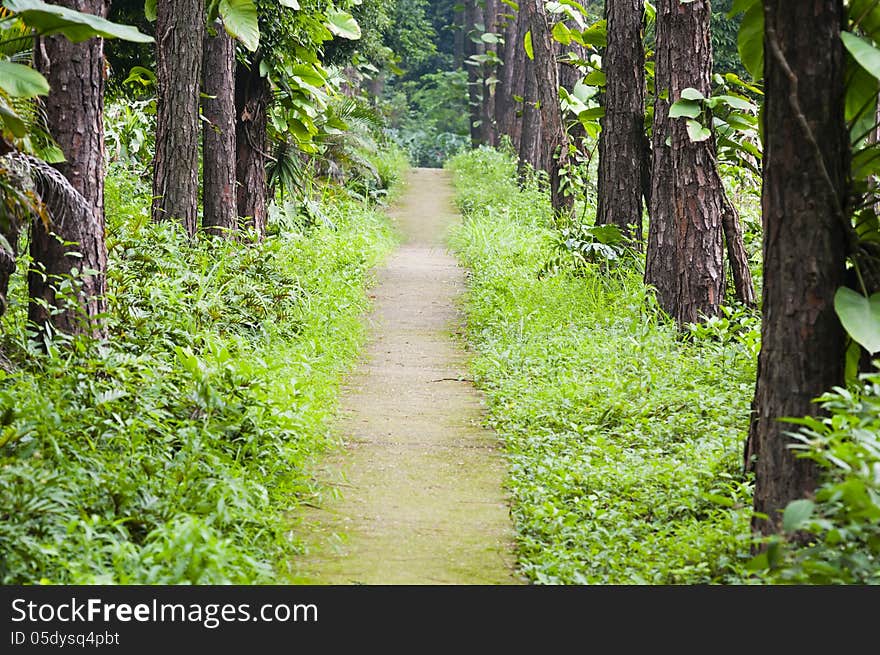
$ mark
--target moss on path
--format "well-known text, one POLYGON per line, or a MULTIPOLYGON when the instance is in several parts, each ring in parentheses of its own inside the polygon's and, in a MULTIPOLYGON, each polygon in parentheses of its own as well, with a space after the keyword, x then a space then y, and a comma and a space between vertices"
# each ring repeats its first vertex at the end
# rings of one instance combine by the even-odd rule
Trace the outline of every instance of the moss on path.
POLYGON ((417 169, 411 172, 406 193, 391 213, 405 240, 380 273, 371 320, 371 336, 363 361, 350 378, 342 397, 338 429, 345 447, 324 460, 317 476, 327 489, 339 490, 305 513, 300 527, 309 551, 295 565, 297 581, 336 584, 488 584, 521 582, 514 573, 512 550, 513 538, 506 497, 503 491, 504 465, 496 435, 480 426, 484 408, 480 394, 467 380, 467 355, 455 335, 463 321, 454 303, 464 289, 464 272, 443 247, 446 229, 458 219, 451 205, 452 191, 448 175, 441 170, 417 169))

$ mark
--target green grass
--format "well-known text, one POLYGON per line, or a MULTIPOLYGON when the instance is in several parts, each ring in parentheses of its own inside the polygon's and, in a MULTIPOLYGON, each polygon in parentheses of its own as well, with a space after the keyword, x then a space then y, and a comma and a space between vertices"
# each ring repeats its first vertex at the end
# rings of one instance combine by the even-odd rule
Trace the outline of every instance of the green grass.
POLYGON ((364 335, 362 320, 370 271, 395 242, 384 216, 340 192, 327 194, 321 208, 332 224, 298 228, 287 225, 261 245, 203 240, 191 244, 173 224, 155 225, 148 220, 149 188, 122 169, 107 178, 107 201, 110 265, 108 279, 110 340, 101 344, 84 339, 54 341, 46 354, 28 340, 21 279, 10 294, 15 301, 3 320, 2 351, 8 359, 0 378, 0 496, 0 581, 4 583, 249 583, 285 580, 288 562, 299 546, 288 534, 291 512, 312 489, 304 464, 329 443, 328 420, 334 410, 340 378, 356 357, 364 335))
POLYGON ((452 235, 451 244, 471 273, 466 306, 469 338, 477 354, 473 363, 475 377, 490 399, 490 422, 506 443, 520 569, 535 583, 699 583, 740 581, 749 552, 750 489, 742 477, 742 450, 755 374, 756 326, 722 318, 684 339, 656 309, 645 290, 637 261, 603 271, 598 265, 539 277, 538 272, 554 254, 547 197, 535 188, 520 190, 515 183, 515 164, 503 154, 483 149, 455 157, 451 164, 465 221, 452 235))

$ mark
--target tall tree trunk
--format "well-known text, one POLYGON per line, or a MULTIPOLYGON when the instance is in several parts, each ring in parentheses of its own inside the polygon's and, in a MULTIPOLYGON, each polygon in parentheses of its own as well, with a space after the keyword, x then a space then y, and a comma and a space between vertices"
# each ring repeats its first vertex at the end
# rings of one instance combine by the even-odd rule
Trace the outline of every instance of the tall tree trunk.
MULTIPOLYGON (((642 180, 650 176, 651 186, 649 207, 649 226, 645 270, 645 283, 653 288, 659 307, 670 308, 674 302, 676 293, 676 252, 677 246, 673 210, 674 203, 665 196, 671 191, 673 173, 671 164, 672 152, 670 145, 666 143, 669 133, 671 120, 668 116, 670 104, 668 95, 671 83, 672 51, 668 48, 655 47, 655 89, 652 134, 650 175, 643 169, 642 180)), ((665 0, 658 0, 657 5, 657 19, 655 23, 655 39, 658 46, 670 41, 671 22, 666 19, 660 20, 660 11, 666 11, 665 0)))
POLYGON ((230 237, 237 224, 235 86, 235 43, 219 22, 216 26, 216 35, 206 34, 205 39, 203 63, 203 89, 206 97, 203 101, 203 114, 206 120, 203 126, 203 226, 209 232, 230 237))
MULTIPOLYGON (((66 161, 55 166, 85 201, 82 206, 53 214, 48 229, 40 219, 32 223, 30 252, 33 259, 33 270, 28 276, 30 301, 28 319, 40 327, 52 323, 55 329, 71 334, 88 332, 100 338, 106 335, 100 316, 105 313, 107 253, 104 235, 104 141, 103 118, 104 96, 104 63, 103 40, 95 38, 75 44, 60 35, 43 38, 36 50, 37 66, 48 80, 51 90, 45 101, 46 118, 53 136, 64 153, 66 161), (79 285, 75 298, 61 298, 56 295, 60 284, 76 268, 79 273, 79 285)), ((56 4, 105 18, 109 7, 107 0, 59 0, 56 4)))
POLYGON ((268 145, 267 126, 267 115, 271 92, 268 81, 259 74, 259 62, 254 60, 249 68, 239 65, 236 72, 236 111, 237 115, 236 134, 237 198, 238 215, 255 230, 258 239, 262 240, 265 236, 268 213, 268 188, 266 166, 268 145))
POLYGON ((682 3, 678 0, 658 0, 657 5, 656 82, 658 98, 655 106, 653 183, 650 214, 651 218, 645 281, 657 289, 659 305, 680 324, 701 321, 718 313, 723 294, 723 264, 722 219, 726 198, 715 164, 714 143, 711 138, 700 142, 692 142, 687 132, 685 120, 668 120, 669 103, 677 101, 686 87, 695 88, 706 96, 710 95, 712 58, 709 29, 711 14, 708 0, 682 3))
POLYGON ((499 134, 504 134, 510 137, 513 148, 518 154, 520 150, 522 129, 521 101, 516 101, 516 97, 522 98, 525 93, 526 67, 527 59, 523 44, 525 32, 523 28, 522 12, 516 11, 510 15, 510 8, 505 8, 508 13, 505 31, 504 62, 501 71, 501 78, 496 95, 496 114, 499 134))
POLYGON ((604 104, 605 110, 599 142, 597 224, 616 224, 627 237, 641 240, 642 210, 642 164, 645 135, 644 123, 645 81, 645 56, 642 38, 644 0, 605 0, 605 16, 607 23, 607 46, 603 59, 603 66, 606 77, 604 104))
POLYGON ((763 115, 765 140, 762 199, 764 267, 762 341, 746 462, 755 472, 754 510, 769 516, 769 520, 753 519, 753 527, 765 535, 778 531, 781 521, 779 511, 790 501, 811 492, 817 484, 816 466, 810 461, 794 457, 788 447, 793 441, 784 433, 792 428, 779 421, 779 417, 813 415, 819 411, 812 399, 834 386, 844 384, 844 334, 833 308, 834 293, 844 283, 846 240, 844 212, 849 141, 844 118, 845 59, 840 34, 844 19, 841 0, 813 0, 793 3, 782 0, 765 0, 765 102, 763 115))
POLYGON ((525 12, 527 23, 531 31, 534 58, 537 98, 540 104, 542 117, 542 164, 541 168, 547 172, 549 177, 551 201, 554 210, 558 215, 570 214, 574 198, 563 187, 563 172, 566 168, 569 156, 568 149, 569 144, 563 121, 559 95, 559 77, 554 45, 549 18, 542 0, 526 0, 520 4, 520 10, 525 12))
MULTIPOLYGON (((481 142, 493 146, 497 145, 496 130, 496 84, 492 81, 497 72, 496 65, 487 63, 482 68, 481 116, 480 120, 481 134, 481 142)), ((496 0, 484 0, 484 19, 487 32, 497 33, 498 8, 496 0)), ((484 53, 497 48, 497 46, 484 46, 484 53)))
POLYGON ((152 217, 154 221, 176 220, 181 222, 188 235, 195 236, 198 216, 199 116, 199 93, 201 76, 203 37, 205 29, 204 0, 158 0, 157 5, 156 36, 157 108, 156 139, 154 165, 152 217))
POLYGON ((464 66, 465 52, 466 28, 466 14, 463 4, 459 4, 454 11, 453 21, 456 28, 454 32, 453 51, 453 59, 455 68, 458 69, 464 66))
POLYGON ((537 85, 535 63, 526 59, 524 67, 524 96, 520 135, 519 162, 519 176, 522 181, 527 164, 536 170, 540 169, 542 158, 541 154, 542 142, 542 116, 536 105, 537 85))
POLYGON ((464 49, 465 65, 468 75, 469 117, 471 140, 473 147, 483 144, 483 130, 481 125, 482 111, 482 77, 481 72, 482 66, 470 59, 475 55, 484 54, 484 49, 479 37, 481 33, 475 26, 483 23, 483 10, 478 0, 467 0, 465 4, 464 49))

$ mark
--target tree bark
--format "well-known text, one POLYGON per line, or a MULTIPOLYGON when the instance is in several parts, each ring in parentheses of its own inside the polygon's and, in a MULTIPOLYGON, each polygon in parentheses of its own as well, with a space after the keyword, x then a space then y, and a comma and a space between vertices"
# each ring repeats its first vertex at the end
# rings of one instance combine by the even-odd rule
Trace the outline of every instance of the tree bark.
POLYGON ((519 177, 522 182, 526 168, 530 166, 536 170, 540 169, 542 160, 541 151, 542 119, 541 112, 536 108, 537 83, 534 62, 526 58, 524 69, 524 98, 520 134, 519 163, 519 177))
POLYGON ((203 114, 206 121, 203 125, 203 227, 210 233, 230 237, 237 224, 236 163, 235 78, 235 42, 218 22, 215 35, 206 34, 203 61, 203 89, 206 96, 203 100, 203 114))
POLYGON ((645 56, 642 38, 644 0, 606 0, 605 7, 608 40, 603 60, 606 83, 604 100, 605 114, 601 121, 602 125, 599 142, 597 224, 612 224, 618 226, 623 234, 631 239, 640 240, 643 208, 641 178, 644 141, 645 56))
MULTIPOLYGON (((673 306, 676 293, 676 238, 674 225, 673 204, 666 196, 672 185, 672 149, 665 141, 669 136, 670 120, 668 116, 670 104, 668 95, 671 83, 672 51, 668 48, 655 47, 655 90, 651 148, 649 220, 648 242, 646 252, 645 283, 653 288, 658 305, 664 309, 673 306)), ((671 22, 667 19, 661 19, 661 12, 668 9, 663 0, 659 0, 656 5, 655 38, 657 46, 667 43, 670 39, 671 22)), ((647 176, 643 171, 643 180, 647 176)))
POLYGON ((743 232, 739 215, 735 207, 725 195, 725 201, 723 206, 722 225, 727 252, 733 278, 735 295, 738 300, 749 307, 754 307, 757 301, 747 254, 744 243, 743 232))
POLYGON ((685 88, 692 87, 709 97, 712 61, 709 29, 711 14, 708 0, 682 3, 678 0, 660 0, 657 4, 656 84, 658 97, 655 105, 653 181, 651 204, 651 218, 645 281, 654 287, 661 307, 681 325, 701 321, 718 313, 723 294, 723 262, 722 219, 726 198, 715 164, 714 143, 711 138, 698 142, 691 142, 683 119, 668 120, 669 103, 677 101, 685 88))
POLYGON ((453 20, 456 28, 454 33, 453 50, 453 60, 455 68, 458 69, 464 65, 465 53, 466 12, 463 9, 454 11, 454 16, 453 20))
MULTIPOLYGON (((481 136, 481 142, 494 147, 497 143, 495 118, 496 108, 496 87, 491 81, 497 72, 495 64, 486 64, 482 65, 481 96, 481 116, 480 120, 481 136)), ((484 0, 484 19, 487 32, 497 33, 497 27, 498 9, 496 0, 484 0)), ((497 46, 483 46, 484 53, 497 48, 497 46)))
POLYGON ((520 11, 525 12, 525 17, 531 33, 532 39, 537 96, 540 105, 542 120, 541 168, 549 175, 551 203, 555 212, 559 215, 571 214, 573 198, 563 186, 563 173, 567 166, 569 155, 568 149, 569 143, 563 120, 559 96, 559 77, 554 45, 549 18, 542 0, 526 0, 520 4, 520 11))
POLYGON ((467 0, 465 4, 464 50, 465 64, 468 74, 469 118, 471 142, 474 147, 483 144, 482 113, 482 79, 481 72, 482 66, 470 59, 475 55, 485 54, 482 42, 478 42, 479 32, 474 25, 483 23, 483 11, 477 0, 467 0))
POLYGON ((268 148, 267 115, 271 92, 268 81, 259 74, 259 62, 254 60, 249 68, 238 65, 236 73, 236 111, 237 115, 236 132, 237 198, 238 214, 255 232, 258 239, 262 240, 265 236, 268 213, 268 186, 266 166, 268 148))
POLYGON ((834 293, 844 283, 846 246, 845 207, 849 144, 844 115, 845 58, 840 36, 844 18, 840 0, 814 0, 792 3, 781 0, 765 0, 765 103, 763 115, 765 140, 762 199, 764 267, 762 341, 751 424, 745 462, 755 473, 754 510, 770 517, 766 520, 755 518, 752 526, 763 535, 779 531, 782 510, 788 502, 813 492, 818 478, 814 463, 794 457, 788 447, 793 441, 784 433, 792 428, 779 421, 780 417, 818 414, 818 407, 811 400, 844 380, 844 334, 833 308, 834 293))
POLYGON ((508 16, 505 30, 504 61, 501 71, 501 78, 496 95, 497 132, 510 137, 513 150, 518 153, 521 145, 522 123, 521 101, 516 100, 516 96, 522 99, 525 93, 526 67, 527 59, 523 45, 525 31, 523 27, 522 12, 517 11, 513 14, 508 16))
POLYGON ((202 62, 203 37, 205 29, 204 0, 158 0, 157 5, 156 36, 157 108, 156 139, 154 165, 152 218, 156 221, 176 220, 181 222, 190 238, 196 234, 198 217, 199 119, 199 96, 202 62))
MULTIPOLYGON (((89 333, 98 338, 107 336, 101 317, 106 311, 106 282, 107 254, 104 231, 104 141, 103 116, 105 80, 103 40, 95 38, 75 44, 60 35, 43 38, 34 53, 37 66, 49 82, 51 90, 45 101, 46 118, 53 136, 64 153, 66 161, 55 166, 84 200, 69 212, 56 211, 48 227, 39 218, 32 223, 30 251, 34 267, 28 276, 30 301, 28 319, 42 329, 51 323, 53 328, 69 334, 89 333), (76 293, 71 297, 69 292, 60 293, 60 285, 76 271, 76 293)), ((105 0, 59 0, 56 4, 105 18, 110 4, 105 0)))

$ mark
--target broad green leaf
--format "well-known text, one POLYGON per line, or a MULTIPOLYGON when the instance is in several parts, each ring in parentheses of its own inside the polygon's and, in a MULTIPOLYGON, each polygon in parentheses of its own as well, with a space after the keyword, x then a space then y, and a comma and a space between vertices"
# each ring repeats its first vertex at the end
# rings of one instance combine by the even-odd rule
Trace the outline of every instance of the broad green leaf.
POLYGON ((876 48, 872 43, 865 39, 848 32, 843 31, 840 35, 844 45, 847 50, 852 55, 856 62, 874 77, 880 80, 880 49, 876 48))
POLYGON ((144 8, 144 12, 145 16, 148 21, 153 22, 157 19, 157 0, 145 0, 144 8))
POLYGON ((744 111, 757 111, 757 107, 752 103, 746 99, 732 95, 717 95, 719 96, 714 96, 709 99, 710 107, 714 108, 717 104, 722 104, 726 105, 732 109, 738 109, 744 111))
POLYGON ((28 26, 35 29, 42 35, 62 34, 73 42, 80 42, 96 36, 106 38, 118 38, 128 41, 143 43, 153 42, 153 38, 139 32, 136 27, 114 23, 101 17, 46 3, 41 0, 4 0, 4 6, 17 15, 28 26))
POLYGON ((800 499, 791 502, 787 505, 783 513, 783 529, 788 532, 796 531, 802 528, 804 524, 812 515, 815 506, 812 500, 805 499, 800 499))
POLYGON ((595 23, 582 32, 580 42, 584 45, 593 46, 597 48, 603 48, 607 46, 607 21, 603 19, 595 23))
POLYGON ((764 55, 763 39, 764 35, 764 15, 762 2, 753 2, 746 12, 740 25, 737 40, 737 45, 742 63, 752 77, 754 81, 758 81, 763 77, 764 55))
POLYGON ((876 293, 868 298, 847 287, 842 287, 837 290, 834 299, 834 305, 835 311, 844 328, 850 336, 872 354, 880 351, 880 293, 876 293))
POLYGON ((326 14, 327 20, 327 26, 331 33, 341 38, 352 40, 357 40, 361 38, 361 29, 357 22, 351 14, 331 7, 326 14))
POLYGON ((496 44, 500 42, 499 38, 496 34, 489 32, 482 34, 480 38, 482 42, 490 44, 496 44))
POLYGON ((13 98, 31 98, 49 93, 50 88, 46 79, 36 70, 28 66, 0 59, 0 88, 13 98))
POLYGON ((219 13, 223 20, 224 26, 228 34, 242 43, 251 53, 259 47, 260 34, 258 25, 257 10, 253 0, 220 0, 219 7, 219 13))
POLYGON ((697 101, 705 100, 705 96, 698 90, 690 87, 684 89, 681 93, 681 98, 686 100, 697 101))
POLYGON ((560 21, 553 26, 552 35, 554 39, 563 45, 569 45, 572 40, 572 31, 564 23, 560 21))
POLYGON ((692 142, 701 142, 707 140, 711 135, 711 131, 696 120, 687 120, 687 130, 689 137, 692 142))
POLYGON ((669 113, 669 118, 677 118, 682 117, 695 118, 702 113, 702 108, 700 104, 692 100, 682 99, 670 106, 669 113))
POLYGON ((583 122, 584 121, 595 121, 605 116, 605 109, 602 107, 593 107, 582 111, 578 115, 578 119, 583 122))
MULTIPOLYGON (((880 146, 875 145, 870 147, 861 148, 854 152, 851 162, 852 179, 856 180, 868 180, 880 174, 880 146)), ((870 215, 874 216, 873 211, 870 215)))
POLYGON ((874 76, 859 64, 851 54, 847 53, 846 69, 847 83, 845 99, 845 119, 851 126, 851 136, 853 140, 863 138, 875 122, 875 110, 880 84, 874 76))
POLYGON ((749 114, 744 114, 736 112, 732 112, 725 117, 726 123, 736 130, 743 132, 754 132, 757 127, 757 117, 749 114))
POLYGON ((571 93, 575 97, 582 102, 586 102, 595 95, 598 91, 596 87, 587 85, 580 81, 578 81, 575 85, 571 93))
POLYGON ((594 70, 584 77, 583 83, 588 86, 603 87, 606 85, 606 76, 604 72, 600 70, 594 70))
POLYGON ((524 47, 526 54, 530 60, 534 60, 534 55, 531 30, 526 32, 524 39, 524 47))

